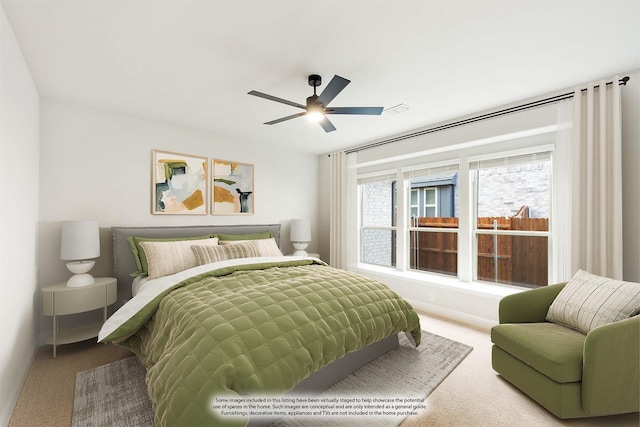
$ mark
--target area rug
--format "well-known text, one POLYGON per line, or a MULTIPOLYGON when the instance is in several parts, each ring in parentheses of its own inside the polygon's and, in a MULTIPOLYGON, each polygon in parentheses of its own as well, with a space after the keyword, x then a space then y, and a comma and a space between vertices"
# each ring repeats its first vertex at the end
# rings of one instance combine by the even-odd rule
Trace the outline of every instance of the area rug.
MULTIPOLYGON (((472 347, 422 330, 422 343, 417 349, 411 346, 406 338, 401 334, 400 347, 380 357, 331 387, 316 397, 329 404, 342 397, 351 397, 360 402, 346 417, 341 416, 337 409, 329 410, 329 416, 284 418, 274 423, 272 427, 345 426, 390 427, 399 425, 406 416, 420 412, 424 407, 421 403, 455 368, 472 351, 472 347)), ((72 427, 93 426, 123 426, 142 427, 153 426, 153 411, 146 391, 145 370, 136 356, 77 373, 72 427)))
POLYGON ((134 356, 88 370, 77 373, 74 398, 74 407, 72 419, 72 427, 149 426, 154 426, 154 416, 145 381, 146 371, 139 359, 134 356))

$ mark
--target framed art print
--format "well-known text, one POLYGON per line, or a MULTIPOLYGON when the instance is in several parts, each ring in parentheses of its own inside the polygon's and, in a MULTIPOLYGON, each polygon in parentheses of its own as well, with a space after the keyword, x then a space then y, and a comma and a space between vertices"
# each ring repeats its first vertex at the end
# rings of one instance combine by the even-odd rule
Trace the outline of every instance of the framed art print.
POLYGON ((250 215, 254 214, 254 167, 252 164, 222 160, 212 159, 212 185, 213 189, 212 200, 212 214, 229 214, 250 215))
POLYGON ((206 196, 208 194, 207 157, 203 157, 157 150, 153 150, 152 179, 152 214, 197 214, 204 215, 208 214, 206 196))

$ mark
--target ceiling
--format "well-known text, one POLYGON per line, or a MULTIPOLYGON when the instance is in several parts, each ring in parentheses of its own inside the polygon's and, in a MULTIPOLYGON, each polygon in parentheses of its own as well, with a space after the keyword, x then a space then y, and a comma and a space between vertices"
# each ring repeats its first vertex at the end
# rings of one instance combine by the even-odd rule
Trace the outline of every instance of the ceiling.
POLYGON ((280 144, 307 153, 322 154, 371 142, 465 115, 640 68, 640 0, 470 1, 310 1, 296 0, 230 1, 54 0, 0 0, 42 97, 119 111, 148 119, 211 132, 214 140, 280 144), (252 89, 303 104, 313 91, 306 81, 309 74, 321 74, 324 87, 335 73, 352 81, 334 100, 330 106, 381 106, 386 109, 404 103, 412 110, 401 115, 363 116, 329 116, 338 130, 327 134, 318 124, 299 118, 271 126, 262 123, 301 111, 295 108, 246 94, 252 89))

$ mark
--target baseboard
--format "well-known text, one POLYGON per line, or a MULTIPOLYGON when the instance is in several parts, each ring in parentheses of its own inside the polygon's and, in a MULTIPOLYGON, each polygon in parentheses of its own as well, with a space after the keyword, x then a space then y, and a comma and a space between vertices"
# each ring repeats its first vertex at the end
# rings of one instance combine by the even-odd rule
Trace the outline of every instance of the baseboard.
POLYGON ((488 331, 494 326, 496 325, 496 322, 482 317, 471 315, 467 313, 443 307, 405 298, 417 311, 433 315, 451 320, 488 331))
POLYGON ((358 270, 362 275, 381 281, 413 305, 416 309, 475 327, 486 330, 498 323, 498 311, 500 301, 504 296, 523 291, 519 288, 495 285, 479 282, 463 282, 456 278, 442 275, 424 274, 412 271, 399 272, 367 266, 358 270))

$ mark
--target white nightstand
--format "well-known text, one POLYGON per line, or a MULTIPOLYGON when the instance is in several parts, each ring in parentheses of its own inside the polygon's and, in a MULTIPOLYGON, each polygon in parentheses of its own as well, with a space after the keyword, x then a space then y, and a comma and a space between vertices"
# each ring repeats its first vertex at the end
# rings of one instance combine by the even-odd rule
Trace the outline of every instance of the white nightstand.
POLYGON ((58 316, 85 312, 103 308, 103 321, 107 320, 107 307, 117 301, 117 279, 108 277, 102 278, 95 278, 95 284, 82 287, 67 287, 66 282, 42 288, 41 292, 42 300, 42 315, 53 316, 53 334, 46 342, 53 345, 53 357, 56 358, 56 346, 86 340, 97 336, 103 323, 95 323, 72 328, 58 332, 58 316))
MULTIPOLYGON (((320 256, 318 253, 317 253, 308 253, 308 256, 318 258, 319 260, 320 256)), ((288 256, 295 256, 292 254, 288 254, 290 255, 285 255, 288 256)))

